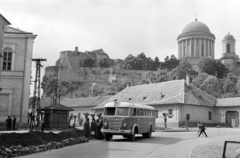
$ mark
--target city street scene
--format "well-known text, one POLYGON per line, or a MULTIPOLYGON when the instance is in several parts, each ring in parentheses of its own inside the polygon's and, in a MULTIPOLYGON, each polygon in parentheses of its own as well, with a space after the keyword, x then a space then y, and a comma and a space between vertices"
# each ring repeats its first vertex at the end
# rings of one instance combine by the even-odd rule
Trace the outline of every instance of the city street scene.
POLYGON ((240 1, 234 0, 178 0, 163 0, 159 1, 151 0, 57 0, 39 1, 23 0, 19 1, 10 0, 1 2, 0 9, 0 158, 20 157, 25 158, 155 158, 240 158, 240 61, 239 57, 240 43, 240 1))

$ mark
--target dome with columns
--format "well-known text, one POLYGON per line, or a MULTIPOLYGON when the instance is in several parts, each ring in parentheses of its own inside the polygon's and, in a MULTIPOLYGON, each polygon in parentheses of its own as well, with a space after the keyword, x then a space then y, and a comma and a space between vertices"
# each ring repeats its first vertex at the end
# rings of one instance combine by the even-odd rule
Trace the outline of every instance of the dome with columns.
POLYGON ((210 31, 210 30, 207 25, 201 22, 197 21, 197 19, 194 21, 185 26, 182 32, 178 37, 177 39, 178 43, 178 60, 187 59, 189 63, 194 67, 192 68, 198 69, 198 61, 199 63, 201 57, 211 57, 213 60, 215 55, 214 50, 215 36, 210 31))
POLYGON ((201 22, 197 21, 197 18, 195 21, 190 23, 186 26, 185 27, 182 32, 182 33, 193 32, 205 32, 210 33, 210 28, 209 30, 208 26, 201 22))

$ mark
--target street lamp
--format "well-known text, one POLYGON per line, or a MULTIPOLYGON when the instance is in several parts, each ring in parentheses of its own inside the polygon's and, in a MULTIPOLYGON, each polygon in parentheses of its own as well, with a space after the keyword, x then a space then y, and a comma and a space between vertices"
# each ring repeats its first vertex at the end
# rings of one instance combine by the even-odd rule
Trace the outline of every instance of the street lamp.
POLYGON ((95 84, 96 86, 96 83, 92 83, 92 98, 93 96, 93 88, 95 84))

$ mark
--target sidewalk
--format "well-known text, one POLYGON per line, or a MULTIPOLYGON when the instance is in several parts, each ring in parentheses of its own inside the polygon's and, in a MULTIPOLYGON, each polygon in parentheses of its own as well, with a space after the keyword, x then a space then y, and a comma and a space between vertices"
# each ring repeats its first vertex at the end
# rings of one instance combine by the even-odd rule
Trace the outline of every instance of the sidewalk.
MULTIPOLYGON (((240 142, 240 136, 236 135, 234 136, 225 136, 210 138, 210 140, 205 143, 194 147, 189 151, 189 155, 188 158, 219 158, 223 156, 223 152, 224 146, 225 141, 235 141, 240 142)), ((230 143, 227 146, 225 156, 228 157, 235 157, 239 154, 240 150, 240 144, 236 144, 230 143)))

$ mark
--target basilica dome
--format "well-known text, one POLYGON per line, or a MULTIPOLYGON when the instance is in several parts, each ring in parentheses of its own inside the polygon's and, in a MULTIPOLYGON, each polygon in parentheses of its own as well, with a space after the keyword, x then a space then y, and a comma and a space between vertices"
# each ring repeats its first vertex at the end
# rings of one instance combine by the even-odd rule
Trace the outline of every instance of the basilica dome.
POLYGON ((207 25, 201 22, 197 21, 197 18, 195 21, 190 23, 186 26, 185 27, 182 32, 182 34, 190 32, 205 32, 210 33, 210 30, 207 25))
POLYGON ((234 40, 235 42, 235 38, 229 33, 224 37, 223 41, 226 40, 234 40))

